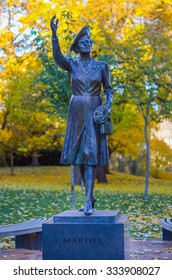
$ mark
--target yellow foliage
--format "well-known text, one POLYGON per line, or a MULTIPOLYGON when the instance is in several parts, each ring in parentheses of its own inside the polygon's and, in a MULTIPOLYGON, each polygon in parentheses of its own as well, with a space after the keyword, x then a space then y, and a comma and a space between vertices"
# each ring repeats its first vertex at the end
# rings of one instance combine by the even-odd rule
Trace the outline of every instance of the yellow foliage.
MULTIPOLYGON (((55 116, 56 120, 50 118, 48 121, 49 114, 52 115, 52 110, 49 101, 45 101, 43 97, 45 88, 42 82, 35 83, 36 78, 43 69, 39 58, 32 41, 33 38, 28 35, 33 28, 46 42, 49 47, 51 44, 51 33, 49 23, 52 16, 56 14, 59 21, 58 33, 62 49, 64 53, 69 52, 70 42, 65 39, 71 30, 75 34, 86 24, 90 25, 93 41, 97 42, 93 47, 94 54, 109 54, 115 58, 117 51, 125 68, 133 73, 133 79, 135 83, 139 84, 139 80, 134 76, 139 73, 146 83, 148 77, 142 75, 142 70, 155 54, 161 60, 164 54, 162 50, 156 49, 150 44, 151 34, 146 28, 146 22, 160 22, 166 26, 164 33, 165 37, 171 36, 172 9, 170 0, 137 0, 132 0, 128 2, 124 0, 97 0, 95 5, 95 0, 88 0, 84 6, 81 0, 72 0, 68 1, 60 0, 45 1, 41 0, 19 1, 15 1, 7 0, 2 7, 2 12, 4 8, 7 19, 6 26, 1 29, 1 36, 0 47, 2 51, 0 62, 3 66, 3 70, 0 74, 1 87, 0 92, 0 104, 3 104, 3 109, 0 113, 0 124, 2 124, 5 113, 9 111, 8 120, 12 135, 17 137, 20 131, 23 136, 26 127, 37 134, 34 139, 30 137, 30 141, 35 141, 40 148, 40 141, 49 146, 49 141, 56 129, 63 134, 65 124, 55 116), (134 61, 136 60, 142 63, 142 68, 134 61), (35 113, 36 107, 43 110, 35 113), (46 130, 47 126, 54 128, 46 130), (22 128, 22 122, 26 124, 22 128), (137 46, 138 52, 134 51, 137 46), (17 127, 16 132, 14 127, 17 127)), ((141 148, 137 144, 143 142, 143 134, 140 128, 143 128, 143 123, 137 115, 137 128, 133 125, 126 127, 124 124, 116 123, 114 128, 115 134, 109 138, 110 148, 124 152, 126 156, 130 156, 135 159, 141 148)), ((120 79, 120 82, 127 84, 128 78, 125 72, 119 66, 112 70, 112 79, 120 79)), ((158 44, 164 43, 164 48, 168 50, 170 58, 172 53, 171 46, 165 45, 164 41, 158 41, 158 44)), ((165 84, 170 82, 170 76, 164 74, 161 81, 165 84)), ((58 140, 53 141, 60 147, 63 141, 63 136, 58 140)), ((165 94, 166 89, 162 90, 162 94, 165 94)), ((159 38, 154 38, 160 40, 163 33, 159 38)), ((118 112, 111 112, 115 115, 118 112)), ((2 20, 3 12, 0 16, 2 20)), ((29 147, 34 146, 29 143, 29 147)), ((25 146, 22 150, 26 150, 25 146)), ((1 137, 4 132, 1 132, 1 137)), ((48 56, 53 55, 49 53, 48 56)))
POLYGON ((12 133, 6 129, 2 130, 0 130, 0 142, 2 142, 4 144, 9 141, 12 136, 12 133))

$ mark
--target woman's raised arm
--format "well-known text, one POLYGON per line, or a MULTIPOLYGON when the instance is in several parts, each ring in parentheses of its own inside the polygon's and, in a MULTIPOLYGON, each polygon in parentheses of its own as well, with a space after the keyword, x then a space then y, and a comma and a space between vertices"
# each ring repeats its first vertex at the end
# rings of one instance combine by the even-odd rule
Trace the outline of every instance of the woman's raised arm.
POLYGON ((58 23, 58 19, 55 21, 56 16, 55 15, 51 18, 50 22, 50 26, 52 31, 52 40, 53 56, 54 58, 59 67, 60 67, 65 70, 68 71, 70 70, 70 65, 68 61, 63 55, 61 51, 58 39, 57 33, 58 23))

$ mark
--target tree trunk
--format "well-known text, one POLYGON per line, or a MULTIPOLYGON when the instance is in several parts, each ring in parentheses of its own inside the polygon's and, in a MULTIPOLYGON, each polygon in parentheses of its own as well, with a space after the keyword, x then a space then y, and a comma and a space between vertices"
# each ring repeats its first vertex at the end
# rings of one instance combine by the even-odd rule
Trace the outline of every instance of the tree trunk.
POLYGON ((13 177, 14 173, 14 160, 13 151, 11 151, 10 156, 10 161, 11 165, 10 163, 11 169, 11 174, 13 177))
POLYGON ((34 151, 32 157, 32 161, 31 166, 35 166, 33 167, 38 166, 39 166, 39 156, 37 151, 34 151))
POLYGON ((146 164, 145 179, 144 197, 145 200, 149 199, 148 198, 148 193, 149 177, 149 171, 150 155, 150 148, 148 134, 148 124, 147 119, 145 119, 144 126, 144 132, 146 147, 146 164))
MULTIPOLYGON (((105 171, 106 174, 110 174, 109 165, 110 164, 106 165, 103 167, 105 171)), ((112 152, 109 148, 109 161, 110 161, 112 153, 112 152)))
POLYGON ((81 177, 79 166, 75 165, 71 165, 71 193, 72 209, 75 210, 76 208, 75 192, 74 186, 75 188, 75 185, 80 185, 83 191, 84 189, 84 185, 83 181, 81 177))
POLYGON ((75 186, 74 180, 75 182, 74 173, 74 165, 71 165, 71 198, 72 206, 72 210, 76 210, 76 206, 75 195, 74 185, 75 186))
POLYGON ((130 174, 135 175, 137 171, 137 164, 138 164, 137 160, 132 160, 132 159, 130 156, 127 161, 128 162, 128 166, 130 174))
POLYGON ((4 154, 2 154, 2 156, 0 158, 0 167, 6 167, 7 166, 6 159, 4 154))
POLYGON ((71 165, 71 181, 73 181, 73 185, 76 185, 83 186, 83 181, 81 177, 80 170, 79 166, 77 165, 71 165))
POLYGON ((108 180, 107 179, 105 170, 103 166, 97 166, 96 169, 96 173, 97 183, 108 183, 108 180))
POLYGON ((126 173, 126 159, 122 154, 121 156, 117 156, 118 166, 118 172, 126 173))
POLYGON ((106 174, 110 174, 109 167, 109 165, 105 165, 107 166, 104 166, 104 170, 106 174))

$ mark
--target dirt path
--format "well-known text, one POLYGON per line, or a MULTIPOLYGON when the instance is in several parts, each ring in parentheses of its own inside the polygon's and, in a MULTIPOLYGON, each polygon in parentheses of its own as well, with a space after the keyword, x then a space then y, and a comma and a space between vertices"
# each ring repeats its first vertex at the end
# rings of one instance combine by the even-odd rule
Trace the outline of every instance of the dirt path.
MULTIPOLYGON (((164 241, 156 239, 131 239, 130 244, 130 259, 133 260, 172 260, 172 242, 168 241, 164 241)), ((0 260, 41 260, 42 258, 42 252, 37 250, 15 249, 10 249, 6 250, 0 250, 0 260)))

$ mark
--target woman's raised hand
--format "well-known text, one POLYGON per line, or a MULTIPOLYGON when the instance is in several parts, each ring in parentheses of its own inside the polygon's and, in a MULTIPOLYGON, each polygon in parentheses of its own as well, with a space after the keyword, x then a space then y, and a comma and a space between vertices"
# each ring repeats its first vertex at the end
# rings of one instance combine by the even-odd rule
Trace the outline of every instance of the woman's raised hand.
POLYGON ((58 26, 58 18, 55 22, 56 15, 55 15, 51 18, 50 23, 50 25, 52 32, 53 37, 56 37, 56 33, 58 26))

